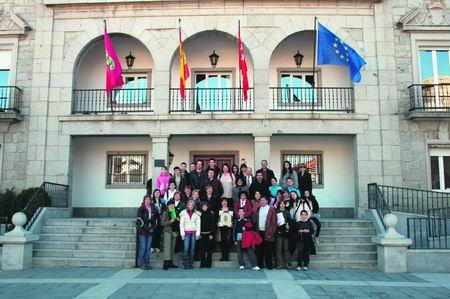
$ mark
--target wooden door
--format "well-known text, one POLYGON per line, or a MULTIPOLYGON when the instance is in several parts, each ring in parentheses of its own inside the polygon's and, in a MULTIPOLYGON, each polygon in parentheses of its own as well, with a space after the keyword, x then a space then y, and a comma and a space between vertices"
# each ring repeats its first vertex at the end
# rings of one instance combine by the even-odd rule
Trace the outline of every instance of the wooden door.
POLYGON ((230 167, 230 171, 232 165, 235 164, 235 155, 233 154, 222 154, 224 155, 216 154, 200 154, 198 155, 194 155, 193 157, 193 161, 202 160, 203 162, 204 168, 205 170, 209 168, 208 161, 209 163, 209 159, 214 158, 216 161, 216 165, 221 169, 223 164, 227 163, 230 167))

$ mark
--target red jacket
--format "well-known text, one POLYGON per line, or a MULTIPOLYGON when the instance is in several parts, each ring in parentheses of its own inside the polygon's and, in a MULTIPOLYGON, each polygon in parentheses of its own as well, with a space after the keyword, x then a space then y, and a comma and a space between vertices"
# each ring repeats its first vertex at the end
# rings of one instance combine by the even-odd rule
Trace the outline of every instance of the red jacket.
MULTIPOLYGON (((246 218, 250 218, 252 215, 253 210, 252 209, 252 205, 250 201, 250 200, 247 199, 245 204, 244 207, 244 217, 246 218)), ((233 208, 235 217, 239 218, 238 213, 240 206, 240 199, 234 203, 234 207, 233 208)))
MULTIPOLYGON (((269 209, 266 220, 265 227, 265 241, 274 242, 277 229, 277 218, 275 209, 271 207, 269 207, 269 209)), ((258 226, 259 222, 259 215, 260 207, 258 207, 253 216, 253 221, 255 224, 255 228, 258 232, 259 228, 258 226)))
POLYGON ((249 222, 245 224, 245 230, 243 230, 242 242, 241 243, 241 248, 247 248, 251 247, 254 250, 256 246, 262 243, 263 241, 259 234, 253 230, 252 229, 253 225, 249 222))

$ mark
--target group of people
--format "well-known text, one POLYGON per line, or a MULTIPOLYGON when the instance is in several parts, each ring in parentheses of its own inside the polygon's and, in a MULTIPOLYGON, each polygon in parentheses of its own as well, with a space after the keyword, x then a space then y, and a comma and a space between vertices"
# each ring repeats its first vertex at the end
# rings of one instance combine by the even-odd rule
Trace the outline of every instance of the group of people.
POLYGON ((216 164, 215 159, 210 159, 206 171, 201 160, 192 163, 189 172, 185 162, 175 168, 172 176, 166 167, 162 167, 160 175, 156 179, 156 188, 145 195, 142 203, 137 212, 137 224, 139 240, 139 252, 138 265, 143 269, 151 269, 149 261, 152 252, 160 252, 161 240, 163 240, 163 269, 178 268, 173 262, 174 252, 183 251, 183 269, 192 269, 194 259, 200 259, 200 268, 210 268, 212 263, 212 255, 216 242, 220 243, 222 257, 220 261, 228 261, 230 249, 233 244, 236 248, 240 270, 245 268, 244 253, 248 256, 252 270, 269 269, 291 269, 290 260, 297 249, 297 270, 308 270, 310 254, 315 254, 315 243, 319 243, 320 225, 319 204, 313 195, 311 175, 304 164, 299 165, 299 172, 294 169, 289 161, 284 161, 279 182, 265 160, 261 160, 261 167, 253 177, 251 168, 246 165, 245 160, 240 166, 223 164, 220 169, 216 164))

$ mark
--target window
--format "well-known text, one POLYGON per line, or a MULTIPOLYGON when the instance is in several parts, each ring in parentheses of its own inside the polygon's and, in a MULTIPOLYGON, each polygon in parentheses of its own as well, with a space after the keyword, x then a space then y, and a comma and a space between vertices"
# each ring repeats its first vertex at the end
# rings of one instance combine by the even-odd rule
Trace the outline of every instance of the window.
POLYGON ((420 72, 420 76, 421 84, 429 86, 422 86, 422 96, 425 106, 442 107, 450 107, 450 52, 447 48, 442 50, 419 50, 420 72))
POLYGON ((233 100, 234 94, 232 88, 232 76, 231 72, 199 72, 195 74, 195 82, 196 92, 195 96, 200 109, 205 110, 219 111, 222 110, 230 110, 233 100))
POLYGON ((7 50, 0 50, 0 109, 10 108, 9 107, 9 93, 10 91, 8 86, 10 85, 10 75, 11 69, 10 71, 11 61, 11 51, 7 50))
POLYGON ((313 92, 312 88, 314 79, 312 72, 282 72, 280 75, 281 99, 282 103, 303 102, 313 102, 313 92))
POLYGON ((313 184, 319 185, 323 185, 322 166, 322 153, 304 152, 306 153, 284 153, 282 156, 282 161, 289 161, 292 165, 297 171, 300 164, 306 164, 307 168, 311 175, 313 184))
POLYGON ((121 154, 107 154, 108 165, 107 180, 107 185, 142 185, 146 183, 146 154, 133 154, 123 153, 121 154))
POLYGON ((143 73, 141 74, 123 74, 123 78, 125 83, 121 89, 117 89, 115 96, 116 103, 121 104, 144 104, 148 102, 150 98, 150 92, 148 88, 148 84, 149 78, 148 74, 143 73))
POLYGON ((450 152, 448 156, 430 156, 431 180, 432 189, 437 190, 446 190, 450 191, 450 152))

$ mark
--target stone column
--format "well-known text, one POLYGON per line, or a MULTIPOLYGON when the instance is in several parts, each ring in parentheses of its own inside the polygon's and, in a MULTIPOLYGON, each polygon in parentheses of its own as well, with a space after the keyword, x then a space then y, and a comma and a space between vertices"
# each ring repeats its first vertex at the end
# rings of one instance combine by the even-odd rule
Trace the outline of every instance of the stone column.
POLYGON ((270 143, 272 134, 268 133, 255 133, 253 134, 254 140, 254 175, 256 171, 256 170, 260 168, 260 164, 261 160, 265 160, 270 161, 271 152, 270 151, 270 143))
POLYGON ((412 240, 406 238, 395 230, 395 227, 398 222, 397 216, 393 214, 387 214, 383 220, 387 228, 385 233, 371 239, 373 243, 377 244, 378 264, 378 269, 387 273, 403 273, 407 272, 407 247, 412 244, 412 240))
POLYGON ((156 179, 160 173, 161 166, 165 166, 169 167, 168 163, 169 155, 169 140, 170 134, 151 134, 152 142, 152 158, 150 162, 152 171, 153 187, 155 186, 156 179))
POLYGON ((0 237, 0 243, 3 244, 2 257, 1 255, 2 263, 2 270, 6 271, 10 270, 24 270, 32 267, 32 262, 33 242, 38 240, 40 236, 33 235, 23 228, 27 220, 26 214, 19 212, 13 215, 12 222, 15 226, 14 230, 6 234, 2 237, 0 237))

